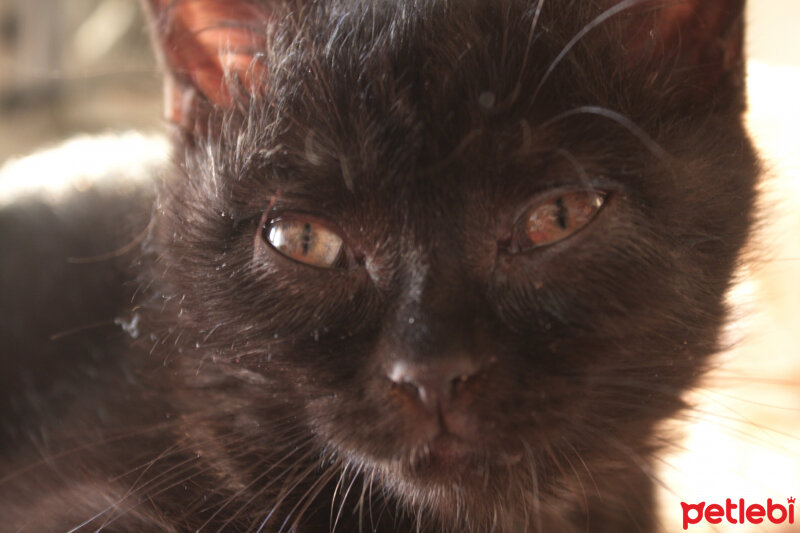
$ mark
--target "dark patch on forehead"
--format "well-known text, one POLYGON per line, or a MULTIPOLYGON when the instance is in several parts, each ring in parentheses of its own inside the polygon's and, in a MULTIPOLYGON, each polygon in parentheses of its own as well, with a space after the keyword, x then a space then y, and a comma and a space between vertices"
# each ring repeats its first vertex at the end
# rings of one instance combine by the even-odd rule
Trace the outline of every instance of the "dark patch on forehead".
MULTIPOLYGON (((344 174, 352 173, 355 180, 371 179, 390 180, 395 173, 407 180, 408 174, 440 161, 464 146, 489 124, 496 103, 509 86, 495 71, 500 68, 504 35, 502 29, 509 13, 492 13, 492 17, 476 15, 470 8, 436 3, 401 8, 388 2, 375 5, 362 5, 346 13, 329 6, 329 16, 337 18, 335 24, 307 22, 300 34, 285 35, 277 56, 286 63, 275 74, 286 77, 274 84, 282 93, 275 95, 288 127, 313 131, 313 139, 303 138, 303 150, 311 163, 319 163, 328 158, 341 160, 344 174), (463 18, 446 12, 463 9, 463 18), (412 14, 403 11, 416 8, 425 12, 412 14)), ((493 11, 486 5, 482 11, 493 11)))
POLYGON ((266 96, 276 114, 278 142, 286 148, 285 165, 305 177, 310 188, 339 189, 345 193, 360 189, 374 191, 447 188, 450 183, 462 189, 479 190, 496 179, 526 181, 539 178, 533 172, 506 171, 515 165, 533 168, 562 151, 583 145, 601 159, 609 146, 631 153, 642 151, 642 139, 606 117, 578 113, 568 120, 551 120, 579 107, 604 106, 645 132, 655 130, 669 106, 653 110, 652 97, 639 75, 648 70, 631 68, 612 34, 624 31, 627 13, 610 16, 572 43, 605 10, 602 6, 584 2, 465 2, 417 2, 412 4, 387 2, 330 2, 293 14, 275 36, 272 92, 266 96))

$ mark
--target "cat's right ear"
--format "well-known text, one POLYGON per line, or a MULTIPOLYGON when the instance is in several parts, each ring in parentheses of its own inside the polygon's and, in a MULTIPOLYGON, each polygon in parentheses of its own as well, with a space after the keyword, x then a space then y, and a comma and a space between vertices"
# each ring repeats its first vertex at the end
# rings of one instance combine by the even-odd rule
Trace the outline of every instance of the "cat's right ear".
POLYGON ((628 20, 623 41, 627 54, 628 65, 650 64, 650 70, 661 73, 663 79, 672 80, 694 99, 703 100, 719 90, 732 86, 739 88, 743 83, 743 69, 744 16, 745 0, 604 0, 608 6, 625 9, 622 14, 628 20))
POLYGON ((268 80, 265 57, 268 51, 269 36, 273 25, 274 12, 261 0, 141 0, 147 13, 156 52, 165 71, 165 110, 167 119, 185 129, 195 128, 199 118, 216 108, 229 109, 261 91, 268 80))

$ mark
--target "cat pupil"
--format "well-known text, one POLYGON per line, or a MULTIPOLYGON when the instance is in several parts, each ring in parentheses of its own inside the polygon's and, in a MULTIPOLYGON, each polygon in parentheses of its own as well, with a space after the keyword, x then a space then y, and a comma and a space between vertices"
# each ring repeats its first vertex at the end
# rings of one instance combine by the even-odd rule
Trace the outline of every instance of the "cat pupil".
POLYGON ((559 226, 562 230, 566 230, 567 226, 567 212, 563 202, 563 197, 557 197, 556 204, 558 209, 557 218, 557 222, 559 226))
POLYGON ((310 223, 306 223, 304 226, 303 236, 302 237, 302 241, 303 255, 308 255, 308 253, 312 238, 311 234, 312 230, 310 223))

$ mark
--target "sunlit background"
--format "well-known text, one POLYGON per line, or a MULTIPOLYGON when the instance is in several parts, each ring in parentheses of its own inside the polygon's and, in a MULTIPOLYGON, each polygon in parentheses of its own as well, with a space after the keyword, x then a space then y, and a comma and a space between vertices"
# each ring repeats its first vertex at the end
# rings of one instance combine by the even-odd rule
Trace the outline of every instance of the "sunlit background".
MULTIPOLYGON (((762 504, 769 498, 783 503, 791 496, 800 498, 800 42, 800 0, 749 0, 750 103, 749 126, 766 162, 761 230, 754 240, 749 262, 742 272, 742 281, 731 297, 736 305, 736 319, 727 337, 736 343, 733 349, 719 357, 719 367, 689 399, 696 405, 683 422, 667 429, 681 436, 674 454, 664 457, 655 475, 662 483, 661 507, 665 532, 682 531, 680 502, 724 503, 726 498, 762 504)), ((132 130, 158 132, 162 124, 160 85, 137 0, 0 0, 0 163, 77 134, 132 130)), ((731 526, 724 523, 714 529, 697 524, 688 531, 773 531, 800 530, 800 524, 787 529, 768 523, 757 526, 731 526)), ((76 150, 75 166, 89 165, 104 154, 76 150)))
POLYGON ((158 130, 161 118, 160 81, 155 67, 139 5, 136 0, 0 0, 0 161, 81 132, 97 133, 110 130, 141 129, 158 130))

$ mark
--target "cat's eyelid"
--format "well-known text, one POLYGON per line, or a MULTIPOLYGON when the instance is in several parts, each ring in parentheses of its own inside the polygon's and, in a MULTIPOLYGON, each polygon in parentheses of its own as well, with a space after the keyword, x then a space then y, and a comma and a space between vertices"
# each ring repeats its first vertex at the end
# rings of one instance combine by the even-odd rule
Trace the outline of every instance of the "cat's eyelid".
POLYGON ((274 209, 265 212, 262 218, 262 224, 271 224, 280 221, 309 221, 322 227, 340 236, 345 240, 345 232, 337 225, 326 218, 312 213, 300 210, 290 210, 274 209))

